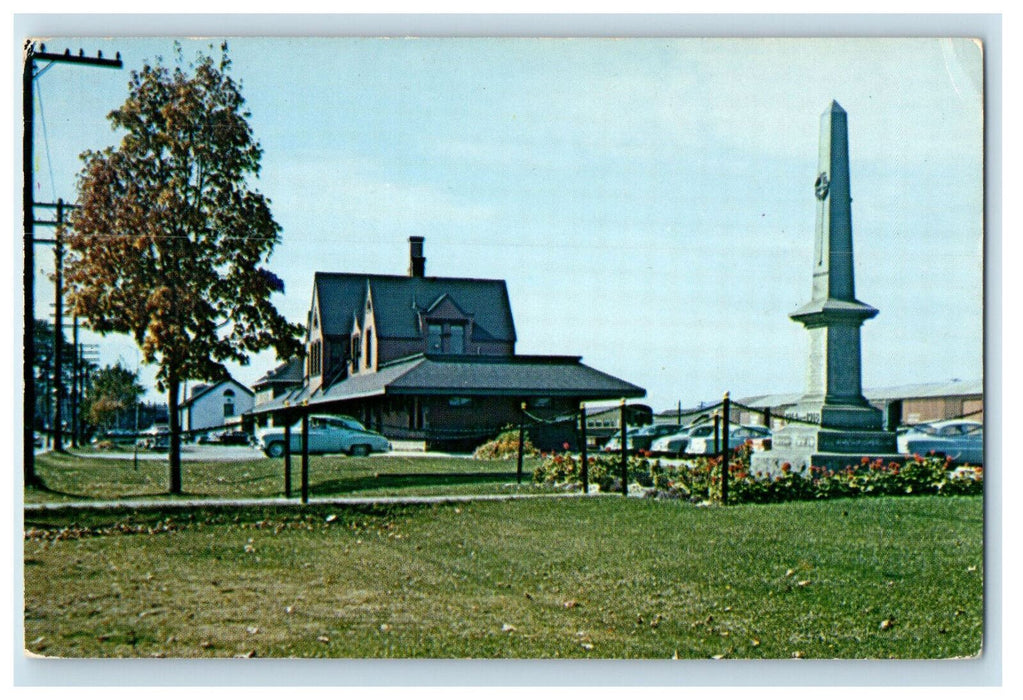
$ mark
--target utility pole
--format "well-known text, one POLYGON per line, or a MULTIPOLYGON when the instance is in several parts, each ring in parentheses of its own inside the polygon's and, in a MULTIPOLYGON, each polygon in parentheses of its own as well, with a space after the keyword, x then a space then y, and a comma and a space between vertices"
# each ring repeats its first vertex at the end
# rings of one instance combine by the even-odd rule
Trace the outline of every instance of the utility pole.
POLYGON ((71 443, 74 448, 79 447, 80 431, 80 399, 81 401, 79 374, 79 330, 77 313, 72 315, 72 345, 73 349, 72 362, 71 411, 71 443))
POLYGON ((39 482, 34 466, 34 442, 33 438, 36 396, 34 378, 35 351, 34 324, 34 230, 35 218, 33 161, 34 157, 34 80, 55 63, 74 63, 99 67, 122 68, 119 52, 114 59, 104 59, 99 52, 96 57, 86 57, 81 50, 78 56, 72 56, 69 50, 62 54, 47 53, 43 44, 37 52, 34 42, 30 40, 25 44, 22 87, 23 107, 23 243, 24 250, 23 293, 24 300, 23 345, 23 462, 24 482, 25 486, 37 486, 39 482), (36 61, 49 61, 47 65, 37 74, 36 61))
POLYGON ((63 346, 64 342, 63 311, 63 242, 62 232, 64 213, 62 200, 58 200, 57 205, 56 235, 54 244, 55 266, 55 308, 54 331, 54 399, 55 403, 54 420, 54 451, 63 453, 63 415, 62 406, 64 398, 63 365, 63 346))

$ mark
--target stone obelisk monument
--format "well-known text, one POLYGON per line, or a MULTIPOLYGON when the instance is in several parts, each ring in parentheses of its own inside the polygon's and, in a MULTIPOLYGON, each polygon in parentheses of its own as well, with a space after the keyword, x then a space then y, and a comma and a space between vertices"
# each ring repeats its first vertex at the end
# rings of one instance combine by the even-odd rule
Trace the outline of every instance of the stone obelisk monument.
POLYGON ((845 110, 834 100, 821 117, 818 174, 813 186, 817 207, 811 302, 789 315, 793 320, 803 324, 810 336, 805 393, 793 408, 786 412, 786 417, 808 422, 791 422, 774 433, 771 450, 754 454, 753 469, 774 473, 787 461, 796 472, 813 465, 835 469, 859 463, 862 456, 897 458, 895 433, 882 430, 882 412, 871 406, 862 395, 860 329, 863 322, 875 316, 878 310, 855 299, 847 116, 845 110))

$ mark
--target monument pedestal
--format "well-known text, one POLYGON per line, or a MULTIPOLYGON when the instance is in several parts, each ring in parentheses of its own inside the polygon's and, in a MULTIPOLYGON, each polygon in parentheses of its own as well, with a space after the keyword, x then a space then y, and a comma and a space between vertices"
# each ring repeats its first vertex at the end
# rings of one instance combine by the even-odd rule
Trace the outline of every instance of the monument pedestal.
POLYGON ((897 453, 896 433, 879 430, 831 429, 808 425, 790 424, 773 433, 771 449, 763 452, 755 452, 751 457, 751 473, 780 474, 784 464, 788 463, 794 472, 808 472, 810 465, 837 471, 850 466, 859 467, 864 456, 870 459, 882 458, 885 462, 900 461, 904 458, 897 453))

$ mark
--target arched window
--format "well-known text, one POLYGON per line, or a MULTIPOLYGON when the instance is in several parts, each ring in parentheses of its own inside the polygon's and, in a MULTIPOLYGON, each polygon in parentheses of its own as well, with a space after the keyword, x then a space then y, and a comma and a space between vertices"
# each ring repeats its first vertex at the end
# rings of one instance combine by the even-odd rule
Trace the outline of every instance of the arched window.
POLYGON ((365 334, 366 336, 366 341, 365 359, 367 368, 372 368, 373 364, 373 333, 372 329, 367 329, 365 334))

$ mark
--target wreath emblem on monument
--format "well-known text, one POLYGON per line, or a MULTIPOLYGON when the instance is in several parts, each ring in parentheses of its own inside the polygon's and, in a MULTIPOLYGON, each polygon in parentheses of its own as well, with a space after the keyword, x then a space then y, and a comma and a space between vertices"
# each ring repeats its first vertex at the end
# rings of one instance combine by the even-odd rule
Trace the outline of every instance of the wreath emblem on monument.
POLYGON ((815 193, 818 200, 823 201, 827 197, 829 189, 829 181, 825 172, 821 172, 818 176, 814 184, 815 193))

